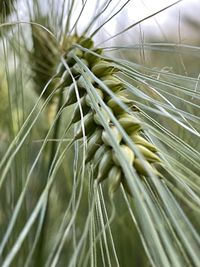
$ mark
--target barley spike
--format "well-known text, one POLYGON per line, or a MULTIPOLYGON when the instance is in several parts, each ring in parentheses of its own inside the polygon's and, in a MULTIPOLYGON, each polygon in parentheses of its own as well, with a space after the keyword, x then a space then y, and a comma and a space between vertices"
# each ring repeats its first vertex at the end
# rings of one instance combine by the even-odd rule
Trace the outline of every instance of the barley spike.
POLYGON ((94 48, 94 42, 89 38, 82 37, 80 38, 76 37, 77 43, 86 49, 83 51, 79 48, 75 47, 71 47, 65 55, 66 61, 70 68, 76 82, 76 87, 69 76, 69 72, 63 69, 63 65, 60 64, 57 71, 59 86, 64 90, 67 95, 65 102, 65 107, 74 104, 74 111, 72 119, 72 123, 78 123, 78 129, 73 140, 79 139, 83 137, 82 130, 82 126, 79 109, 80 104, 82 108, 84 117, 83 122, 85 128, 85 132, 88 142, 86 149, 86 163, 94 164, 95 171, 94 175, 98 183, 108 179, 109 187, 109 191, 112 195, 119 187, 121 183, 130 195, 130 189, 128 185, 122 164, 115 150, 114 141, 121 151, 121 155, 126 161, 129 166, 132 167, 140 178, 147 177, 152 173, 158 176, 160 175, 154 164, 161 162, 156 146, 146 139, 143 133, 142 124, 137 114, 140 110, 135 104, 134 100, 129 98, 126 87, 118 77, 118 69, 109 60, 101 59, 102 48, 94 48), (115 98, 113 98, 106 92, 93 79, 82 67, 80 62, 76 62, 74 55, 78 57, 84 66, 89 68, 95 76, 103 82, 107 88, 115 94, 115 98), (133 143, 133 149, 126 143, 119 129, 111 119, 110 114, 113 114, 130 139, 133 143), (88 83, 91 84, 101 100, 96 100, 95 105, 88 92, 88 83), (77 100, 75 89, 77 88, 80 96, 80 103, 77 100), (120 102, 127 106, 127 109, 123 109, 118 103, 120 102), (101 104, 102 100, 107 107, 106 109, 101 104), (106 129, 109 127, 112 137, 106 129), (143 155, 143 161, 137 154, 143 155), (97 104, 100 110, 96 112, 97 104), (91 51, 84 51, 91 48, 91 51), (107 109, 111 110, 108 114, 107 109), (99 117, 99 111, 102 114, 99 117))

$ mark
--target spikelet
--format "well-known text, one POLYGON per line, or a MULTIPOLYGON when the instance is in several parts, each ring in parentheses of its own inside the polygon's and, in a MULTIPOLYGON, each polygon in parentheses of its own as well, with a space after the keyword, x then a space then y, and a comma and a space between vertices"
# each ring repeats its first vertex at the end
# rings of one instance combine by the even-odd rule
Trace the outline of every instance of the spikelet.
MULTIPOLYGON (((83 119, 83 123, 85 131, 85 134, 89 134, 95 127, 93 117, 94 114, 91 111, 85 115, 83 119)), ((79 123, 79 126, 75 135, 74 140, 79 139, 83 137, 82 125, 83 124, 79 123)))
POLYGON ((108 177, 109 187, 109 191, 111 195, 119 188, 121 181, 122 177, 122 173, 120 167, 114 166, 113 166, 109 172, 108 177))
MULTIPOLYGON (((107 103, 107 104, 112 110, 114 114, 119 115, 123 113, 124 113, 124 109, 117 103, 115 99, 111 98, 110 98, 107 103)), ((134 105, 134 101, 132 100, 127 99, 126 97, 122 96, 118 95, 120 96, 115 95, 119 98, 117 99, 124 104, 125 104, 132 109, 132 108, 134 105)), ((139 111, 138 109, 137 111, 139 111)))
MULTIPOLYGON (((92 106, 92 102, 90 97, 87 93, 86 98, 86 103, 90 108, 92 106)), ((103 98, 103 94, 102 90, 101 90, 97 88, 96 89, 95 87, 96 91, 100 97, 102 100, 103 98)))
POLYGON ((113 165, 112 156, 112 151, 110 150, 108 150, 103 156, 101 160, 100 161, 98 168, 98 172, 97 181, 100 182, 107 178, 107 176, 110 170, 113 165))
POLYGON ((74 54, 75 55, 80 58, 82 58, 83 54, 83 53, 79 48, 75 48, 71 50, 67 53, 67 63, 70 67, 74 65, 75 63, 76 65, 76 62, 74 58, 74 54))
POLYGON ((123 84, 119 81, 120 80, 116 78, 110 75, 111 76, 106 76, 102 78, 102 80, 107 87, 112 91, 115 92, 119 92, 122 88, 123 90, 123 84))
MULTIPOLYGON (((63 90, 65 94, 66 92, 65 101, 65 105, 66 107, 76 103, 77 101, 77 97, 76 93, 75 86, 76 85, 72 84, 68 87, 64 87, 63 90)), ((84 95, 85 93, 85 91, 83 90, 79 90, 79 95, 80 97, 84 95)), ((87 105, 87 102, 86 103, 87 105)))
POLYGON ((132 134, 138 132, 141 128, 140 121, 136 118, 126 113, 125 113, 117 118, 120 120, 118 120, 121 125, 127 133, 132 134))
POLYGON ((147 168, 149 171, 149 172, 154 174, 157 175, 159 174, 147 160, 143 162, 145 162, 145 166, 147 167, 144 167, 144 165, 137 157, 134 162, 134 166, 136 171, 139 173, 137 174, 144 176, 148 176, 147 168))
MULTIPOLYGON (((101 112, 104 118, 104 122, 106 122, 108 124, 110 122, 110 118, 108 112, 106 111, 102 108, 100 108, 100 112, 101 112)), ((98 125, 102 125, 102 121, 97 112, 96 114, 95 112, 94 117, 94 122, 98 125)))
MULTIPOLYGON (((120 146, 121 150, 122 148, 122 154, 123 156, 127 161, 130 165, 133 165, 134 160, 135 156, 134 153, 127 145, 123 144, 121 145, 120 146)), ((117 155, 114 151, 113 153, 113 161, 114 161, 116 165, 120 166, 120 163, 117 155)))
POLYGON ((82 129, 82 122, 85 128, 85 133, 88 140, 86 151, 86 163, 93 163, 95 177, 99 183, 107 178, 109 185, 109 191, 112 195, 119 187, 121 183, 129 194, 130 190, 118 155, 115 151, 114 143, 117 144, 121 151, 121 155, 130 167, 134 168, 139 177, 147 177, 151 174, 160 175, 153 164, 160 162, 160 157, 156 154, 157 148, 141 135, 142 123, 133 112, 138 112, 139 110, 135 105, 133 100, 128 98, 125 87, 121 81, 117 77, 117 68, 113 66, 111 62, 106 60, 102 60, 100 56, 103 50, 96 49, 91 39, 82 37, 80 38, 77 37, 77 42, 83 47, 89 49, 93 48, 94 53, 86 52, 82 51, 78 48, 70 48, 65 57, 67 62, 76 81, 76 85, 80 96, 79 105, 76 97, 75 86, 70 79, 68 74, 60 65, 58 70, 60 81, 59 85, 64 90, 66 95, 65 106, 74 105, 74 112, 72 118, 72 123, 78 123, 78 128, 73 140, 76 140, 83 137, 82 129), (90 69, 96 77, 102 81, 115 95, 118 100, 112 98, 100 87, 95 82, 91 76, 85 72, 84 76, 82 74, 83 70, 80 63, 74 60, 74 55, 78 56, 82 63, 90 69), (87 81, 93 84, 94 89, 103 102, 106 104, 107 108, 101 106, 100 101, 96 101, 96 105, 100 105, 97 113, 94 107, 94 101, 87 92, 88 88, 84 78, 85 74, 87 77, 87 81), (136 151, 133 151, 124 140, 118 127, 113 124, 109 114, 114 114, 120 125, 135 145, 136 151), (127 113, 119 104, 120 101, 128 107, 131 113, 127 113), (84 117, 81 123, 79 109, 81 103, 84 117), (106 125, 110 128, 111 136, 104 126, 106 125), (101 116, 98 116, 100 111, 104 119, 102 123, 101 116), (142 156, 143 160, 138 157, 137 152, 142 156))
POLYGON ((10 12, 11 14, 13 8, 12 7, 14 3, 14 2, 13 0, 7 1, 9 0, 0 0, 0 18, 1 16, 4 17, 10 15, 10 12))
POLYGON ((101 137, 102 135, 102 130, 101 128, 96 130, 95 131, 91 137, 87 145, 86 154, 86 162, 90 161, 99 147, 103 142, 101 137))
MULTIPOLYGON (((116 126, 111 126, 110 129, 112 131, 112 135, 115 140, 116 143, 120 144, 121 140, 122 140, 122 136, 120 132, 119 131, 116 126)), ((107 131, 105 129, 102 134, 102 139, 104 143, 105 144, 109 146, 112 146, 112 142, 110 137, 107 131)))
MULTIPOLYGON (((71 69, 72 74, 75 76, 81 74, 81 69, 80 64, 76 63, 75 63, 71 69)), ((88 66, 88 62, 84 59, 80 60, 82 61, 82 63, 86 65, 87 66, 88 66)))
POLYGON ((98 62, 91 68, 93 69, 91 69, 94 75, 98 77, 101 77, 106 76, 110 74, 113 74, 116 70, 109 62, 105 61, 102 61, 104 60, 98 62))
POLYGON ((93 160, 96 165, 98 165, 100 160, 102 157, 109 149, 105 144, 102 144, 97 150, 94 155, 94 159, 93 160))
POLYGON ((159 162, 160 160, 160 159, 157 155, 147 148, 145 146, 141 145, 136 145, 139 150, 143 155, 148 162, 159 162))
POLYGON ((71 121, 71 123, 75 123, 79 121, 80 121, 81 117, 80 107, 81 105, 82 109, 83 115, 85 115, 89 112, 89 108, 86 105, 85 97, 83 96, 80 100, 80 105, 79 102, 76 103, 75 106, 71 121))
POLYGON ((90 38, 86 38, 83 36, 78 39, 78 43, 85 48, 90 49, 94 46, 94 43, 92 39, 90 38))
MULTIPOLYGON (((47 31, 40 27, 31 24, 32 35, 33 47, 29 54, 29 58, 31 65, 32 72, 35 90, 38 95, 40 95, 42 90, 53 75, 57 72, 56 70, 59 65, 59 52, 58 47, 56 42, 53 38, 47 31)), ((53 81, 44 92, 43 97, 45 99, 50 95, 57 85, 53 81)), ((48 18, 45 15, 44 17, 36 18, 36 22, 46 26, 48 18)), ((53 98, 49 105, 55 100, 53 98)), ((58 75, 56 79, 60 78, 58 75)), ((64 72, 60 72, 61 75, 64 72)), ((8 2, 7 0, 3 2, 8 2)))
MULTIPOLYGON (((90 52, 85 52, 84 57, 84 59, 88 62, 89 66, 90 67, 91 67, 95 64, 101 60, 100 57, 99 57, 96 55, 90 52)), ((101 54, 103 50, 101 49, 95 49, 91 51, 95 53, 97 54, 101 54)))
POLYGON ((134 134, 130 136, 134 143, 138 145, 141 145, 145 147, 151 151, 154 152, 158 152, 157 148, 152 144, 149 142, 144 138, 138 134, 134 134))

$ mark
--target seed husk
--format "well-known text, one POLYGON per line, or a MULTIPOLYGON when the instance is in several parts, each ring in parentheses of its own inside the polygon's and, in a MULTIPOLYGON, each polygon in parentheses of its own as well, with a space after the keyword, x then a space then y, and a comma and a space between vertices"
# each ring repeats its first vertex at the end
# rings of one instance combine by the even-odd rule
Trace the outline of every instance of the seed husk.
MULTIPOLYGON (((88 93, 86 96, 86 104, 91 107, 93 106, 93 101, 91 101, 91 99, 88 93)), ((103 93, 100 89, 96 88, 95 89, 96 91, 101 98, 102 100, 103 98, 103 93)))
MULTIPOLYGON (((101 60, 101 58, 89 52, 85 52, 84 57, 87 61, 90 67, 91 67, 95 64, 101 60)), ((91 50, 97 54, 100 54, 98 55, 102 54, 102 50, 103 51, 100 47, 99 49, 91 50)))
MULTIPOLYGON (((120 146, 121 150, 122 149, 123 158, 124 157, 130 165, 132 165, 134 161, 135 156, 133 151, 127 146, 128 145, 123 144, 121 145, 120 146)), ((115 164, 119 166, 121 165, 119 161, 117 153, 114 150, 113 152, 113 160, 115 164)))
MULTIPOLYGON (((82 68, 80 64, 81 63, 75 63, 71 69, 71 70, 73 74, 73 75, 77 75, 81 74, 82 68)), ((81 59, 82 63, 87 66, 88 66, 88 62, 84 59, 81 59)))
MULTIPOLYGON (((116 115, 118 115, 122 113, 124 113, 125 109, 124 111, 124 107, 123 109, 116 100, 117 99, 111 98, 110 99, 107 103, 107 104, 113 111, 116 115)), ((125 104, 129 107, 133 106, 134 101, 132 100, 127 99, 127 98, 122 96, 118 96, 119 101, 124 103, 125 104)))
MULTIPOLYGON (((95 127, 94 121, 93 118, 93 112, 89 112, 88 114, 84 116, 83 121, 84 126, 85 130, 85 133, 86 135, 92 131, 95 127)), ((74 140, 79 139, 83 137, 82 126, 81 120, 79 123, 79 126, 74 138, 74 140)))
POLYGON ((89 107, 86 105, 85 100, 85 96, 83 96, 80 100, 80 106, 77 100, 77 102, 75 106, 74 111, 73 113, 71 122, 74 123, 78 122, 81 118, 80 107, 81 104, 83 115, 87 114, 89 110, 89 107))
POLYGON ((81 75, 78 79, 77 81, 77 85, 80 89, 81 88, 87 89, 87 85, 86 80, 87 79, 88 84, 89 83, 92 83, 93 85, 94 81, 91 77, 92 76, 90 76, 86 74, 84 74, 88 77, 86 79, 81 75))
POLYGON ((113 73, 115 70, 115 68, 108 62, 103 60, 101 61, 100 61, 93 66, 92 69, 93 74, 98 77, 102 77, 113 73))
POLYGON ((108 176, 108 180, 110 185, 109 186, 109 191, 111 195, 116 192, 119 187, 120 186, 122 173, 120 168, 116 166, 113 166, 109 172, 108 176))
POLYGON ((139 175, 146 176, 146 177, 150 175, 148 174, 147 170, 148 168, 149 172, 151 172, 155 174, 156 175, 158 175, 158 173, 152 166, 148 161, 145 161, 145 164, 146 168, 145 168, 143 163, 139 160, 141 159, 136 158, 134 161, 134 167, 136 171, 137 171, 139 175))
POLYGON ((121 181, 121 182, 123 186, 125 191, 131 196, 131 191, 128 184, 125 176, 122 176, 121 181))
MULTIPOLYGON (((77 98, 76 93, 75 86, 76 85, 72 84, 68 87, 66 87, 62 90, 67 92, 67 96, 65 102, 65 107, 69 106, 70 105, 75 104, 77 102, 77 98)), ((79 89, 79 96, 81 97, 85 94, 85 90, 83 90, 79 89)))
POLYGON ((157 152, 158 151, 156 147, 152 144, 146 140, 146 139, 141 136, 137 134, 132 134, 130 137, 133 141, 136 145, 137 144, 141 145, 145 147, 151 151, 153 152, 157 152))
POLYGON ((65 70, 62 75, 60 80, 60 84, 63 88, 71 85, 72 83, 72 79, 70 74, 68 70, 65 70))
POLYGON ((98 148, 94 155, 94 163, 97 164, 98 164, 103 155, 109 150, 108 145, 107 147, 104 143, 103 145, 100 145, 102 146, 98 148))
POLYGON ((122 97, 120 96, 127 98, 128 96, 127 90, 124 89, 122 90, 118 92, 117 92, 116 96, 122 97))
POLYGON ((82 58, 83 54, 83 51, 80 49, 76 47, 74 47, 74 48, 70 50, 67 54, 67 58, 70 58, 74 56, 75 55, 80 58, 82 58))
POLYGON ((137 145, 137 147, 142 154, 145 158, 146 159, 148 160, 146 161, 153 162, 160 162, 160 158, 153 152, 147 148, 142 145, 137 145))
POLYGON ((120 80, 115 77, 114 77, 111 75, 107 76, 106 76, 102 78, 103 83, 111 90, 114 92, 117 92, 123 89, 123 85, 120 80))
POLYGON ((76 56, 80 58, 82 58, 83 54, 83 51, 82 51, 78 48, 77 47, 72 49, 67 53, 67 63, 69 66, 73 66, 76 62, 74 58, 72 57, 76 56))
POLYGON ((98 183, 103 181, 107 176, 110 169, 113 165, 112 158, 112 151, 110 150, 108 150, 103 156, 101 160, 100 161, 98 168, 98 174, 97 179, 98 183))
MULTIPOLYGON (((114 126, 111 126, 110 129, 111 129, 113 138, 115 139, 118 144, 121 142, 122 138, 122 136, 118 129, 114 126)), ((102 139, 105 144, 109 146, 112 146, 110 137, 106 130, 104 130, 102 134, 102 139)))
POLYGON ((90 139, 87 145, 86 154, 86 162, 89 162, 92 158, 99 147, 102 143, 102 137, 101 139, 102 133, 102 129, 97 129, 93 134, 90 139))
MULTIPOLYGON (((101 107, 100 106, 100 111, 101 113, 104 117, 104 122, 108 124, 110 121, 110 117, 107 111, 101 107)), ((94 116, 94 120, 96 124, 103 126, 102 124, 102 120, 99 116, 98 113, 95 113, 94 116)))
POLYGON ((126 113, 124 115, 120 116, 119 117, 119 122, 124 129, 125 129, 128 134, 138 132, 141 128, 140 121, 133 116, 126 113))
POLYGON ((90 38, 82 37, 78 42, 79 44, 85 48, 90 49, 94 46, 94 43, 92 39, 90 38))

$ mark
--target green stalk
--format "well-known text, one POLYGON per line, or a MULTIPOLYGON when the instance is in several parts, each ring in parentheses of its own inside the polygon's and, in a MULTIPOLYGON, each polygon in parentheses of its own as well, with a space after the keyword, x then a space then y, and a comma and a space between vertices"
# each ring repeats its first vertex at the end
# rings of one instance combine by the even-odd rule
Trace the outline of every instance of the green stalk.
MULTIPOLYGON (((43 267, 43 260, 44 248, 46 232, 46 228, 45 226, 48 221, 48 214, 49 204, 48 206, 49 200, 49 193, 48 195, 44 207, 40 214, 40 216, 43 216, 43 220, 42 225, 40 231, 41 231, 39 240, 38 241, 38 248, 36 252, 36 266, 41 267, 39 266, 43 267)), ((51 172, 53 168, 52 164, 53 164, 54 157, 56 153, 57 147, 57 142, 55 142, 53 141, 51 147, 49 160, 47 170, 47 177, 50 177, 50 172, 51 172)), ((59 134, 61 118, 61 116, 59 116, 56 121, 54 130, 53 135, 53 140, 56 140, 58 138, 59 134)), ((56 117, 62 107, 63 99, 63 94, 60 94, 59 96, 59 100, 56 113, 55 115, 55 119, 56 117)))

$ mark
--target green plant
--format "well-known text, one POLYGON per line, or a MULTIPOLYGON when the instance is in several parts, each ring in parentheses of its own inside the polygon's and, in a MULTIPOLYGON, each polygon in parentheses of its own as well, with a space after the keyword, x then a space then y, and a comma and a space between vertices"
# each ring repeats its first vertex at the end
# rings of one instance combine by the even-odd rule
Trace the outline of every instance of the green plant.
MULTIPOLYGON (((82 14, 89 3, 83 0, 78 15, 74 19, 77 1, 62 1, 62 6, 56 5, 56 0, 44 7, 40 1, 33 1, 33 6, 25 6, 25 17, 29 16, 29 20, 3 24, 1 28, 14 27, 13 36, 9 41, 2 39, 2 43, 7 83, 3 90, 7 91, 8 115, 0 134, 6 138, 1 139, 0 184, 1 195, 0 208, 0 261, 2 267, 15 266, 154 266, 199 266, 199 249, 199 165, 199 94, 195 87, 199 79, 155 69, 120 58, 118 54, 112 55, 112 51, 117 52, 139 49, 141 45, 105 47, 94 42, 96 34, 130 2, 123 4, 118 3, 116 12, 111 11, 110 19, 106 20, 99 27, 95 24, 98 19, 112 5, 110 0, 97 7, 97 12, 84 31, 78 31, 82 14), (132 252, 141 247, 141 241, 147 256, 142 251, 138 254, 132 252), (27 42, 27 36, 31 36, 32 41, 27 42)), ((147 48, 162 52, 167 50, 172 54, 177 45, 168 44, 146 44, 147 48)), ((178 53, 187 53, 198 52, 198 48, 179 45, 178 53)), ((0 116, 4 120, 4 108, 0 116)))
POLYGON ((13 4, 14 1, 8 0, 9 1, 1 0, 0 3, 0 16, 7 16, 11 13, 13 4))

